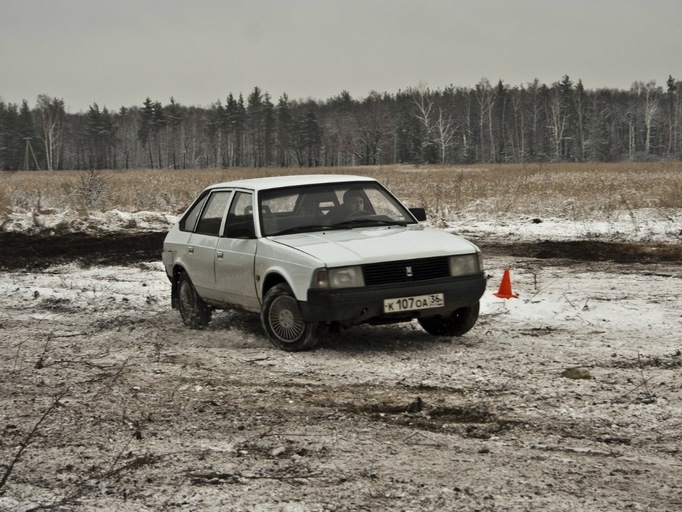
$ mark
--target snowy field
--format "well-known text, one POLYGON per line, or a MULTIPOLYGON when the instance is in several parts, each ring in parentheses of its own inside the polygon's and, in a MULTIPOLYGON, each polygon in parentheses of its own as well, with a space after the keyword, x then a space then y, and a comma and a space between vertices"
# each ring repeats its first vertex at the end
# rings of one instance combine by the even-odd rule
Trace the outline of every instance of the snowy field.
MULTIPOLYGON (((644 209, 611 213, 590 222, 507 214, 488 220, 463 211, 442 216, 439 225, 495 248, 485 258, 488 285, 477 326, 462 339, 431 338, 414 323, 382 327, 358 326, 327 337, 318 350, 297 354, 282 353, 267 343, 256 316, 235 312, 217 312, 207 330, 188 331, 170 306, 170 287, 159 260, 105 267, 66 262, 37 271, 3 271, 0 286, 0 464, 0 510, 219 510, 312 511, 345 510, 682 511, 682 266, 679 261, 620 264, 615 262, 516 256, 504 244, 578 240, 675 246, 682 242, 682 213, 676 210, 644 209), (495 297, 506 267, 517 299, 495 297)), ((94 233, 165 229, 176 218, 168 213, 111 211, 88 216, 57 212, 8 215, 3 230, 49 233, 51 227, 94 233)))

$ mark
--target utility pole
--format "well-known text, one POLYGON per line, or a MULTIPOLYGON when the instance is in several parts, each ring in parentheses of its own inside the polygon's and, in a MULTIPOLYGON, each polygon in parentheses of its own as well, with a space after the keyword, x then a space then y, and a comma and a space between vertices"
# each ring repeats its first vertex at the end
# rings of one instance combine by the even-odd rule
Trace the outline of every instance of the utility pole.
POLYGON ((25 141, 26 141, 25 150, 24 169, 25 171, 29 170, 29 150, 31 137, 24 137, 25 141))
POLYGON ((39 165, 31 144, 32 137, 23 137, 26 142, 25 153, 24 166, 24 170, 29 170, 29 150, 33 158, 36 168, 36 170, 40 170, 39 165))

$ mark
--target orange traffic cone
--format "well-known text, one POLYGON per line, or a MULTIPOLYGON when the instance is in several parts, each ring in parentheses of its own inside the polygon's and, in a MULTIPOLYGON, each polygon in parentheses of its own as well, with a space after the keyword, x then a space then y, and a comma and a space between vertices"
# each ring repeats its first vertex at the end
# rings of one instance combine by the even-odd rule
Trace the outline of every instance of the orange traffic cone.
POLYGON ((504 270, 504 271, 502 280, 498 292, 494 294, 496 296, 500 298, 506 299, 513 298, 518 298, 518 295, 512 293, 512 291, 509 268, 504 270))

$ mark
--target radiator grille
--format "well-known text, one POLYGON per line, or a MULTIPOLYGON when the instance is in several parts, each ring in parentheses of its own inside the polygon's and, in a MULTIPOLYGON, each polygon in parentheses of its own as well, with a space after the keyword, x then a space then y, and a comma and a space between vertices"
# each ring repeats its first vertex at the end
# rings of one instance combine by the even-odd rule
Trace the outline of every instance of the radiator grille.
POLYGON ((447 257, 438 257, 436 258, 430 258, 410 260, 404 260, 363 265, 363 275, 366 286, 394 283, 420 281, 437 278, 449 277, 449 265, 447 257))

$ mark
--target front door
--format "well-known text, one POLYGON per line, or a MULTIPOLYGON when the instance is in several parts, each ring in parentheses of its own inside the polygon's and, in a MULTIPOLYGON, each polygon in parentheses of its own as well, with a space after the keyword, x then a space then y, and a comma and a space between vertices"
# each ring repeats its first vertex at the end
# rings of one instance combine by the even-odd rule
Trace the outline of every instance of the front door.
POLYGON ((252 193, 237 191, 234 196, 227 217, 222 236, 218 240, 215 252, 215 270, 217 287, 221 302, 235 304, 250 310, 259 311, 260 305, 256 291, 254 268, 257 240, 255 236, 252 193))

